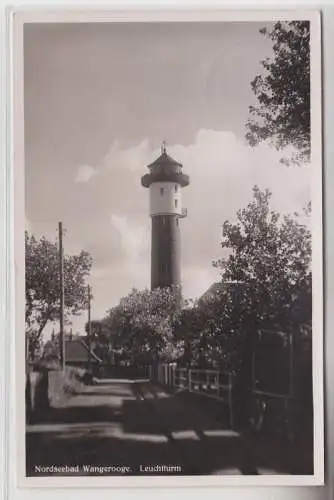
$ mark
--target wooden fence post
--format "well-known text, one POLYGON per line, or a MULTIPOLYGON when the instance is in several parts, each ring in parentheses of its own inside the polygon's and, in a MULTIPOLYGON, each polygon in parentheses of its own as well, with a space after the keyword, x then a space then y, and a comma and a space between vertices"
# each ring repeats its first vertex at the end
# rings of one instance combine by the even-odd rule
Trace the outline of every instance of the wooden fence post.
POLYGON ((191 374, 191 369, 189 369, 188 372, 188 389, 190 393, 192 389, 191 385, 192 383, 191 377, 192 379, 191 374))

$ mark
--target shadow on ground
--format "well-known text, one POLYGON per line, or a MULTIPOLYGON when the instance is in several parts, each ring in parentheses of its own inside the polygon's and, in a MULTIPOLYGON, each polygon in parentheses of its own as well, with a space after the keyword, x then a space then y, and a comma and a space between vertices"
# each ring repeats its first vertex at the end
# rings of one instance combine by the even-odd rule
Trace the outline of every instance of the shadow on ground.
MULTIPOLYGON (((53 408, 47 412, 39 423, 27 427, 26 444, 27 457, 26 464, 27 476, 40 475, 35 466, 82 466, 86 465, 99 466, 130 466, 130 474, 140 475, 144 466, 156 465, 177 466, 180 471, 173 470, 172 474, 192 475, 237 474, 255 475, 264 473, 283 474, 312 474, 312 456, 299 457, 296 451, 286 446, 270 446, 270 443, 261 443, 252 437, 234 432, 229 429, 224 418, 212 418, 204 407, 200 407, 186 397, 166 393, 148 383, 130 383, 127 387, 118 383, 87 387, 85 391, 73 399, 79 404, 60 408, 53 408), (94 404, 94 397, 98 401, 104 400, 107 404, 94 404)), ((149 471, 144 474, 171 474, 167 471, 149 471)), ((102 475, 93 471, 91 475, 102 475)))

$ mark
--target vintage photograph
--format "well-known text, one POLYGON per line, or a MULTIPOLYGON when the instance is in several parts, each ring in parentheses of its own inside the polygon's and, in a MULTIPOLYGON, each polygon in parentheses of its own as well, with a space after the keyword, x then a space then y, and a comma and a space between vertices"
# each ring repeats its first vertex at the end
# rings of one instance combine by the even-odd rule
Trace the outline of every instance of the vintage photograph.
POLYGON ((250 20, 189 21, 31 22, 23 24, 24 159, 24 240, 25 334, 17 330, 18 341, 26 347, 20 373, 25 382, 25 478, 65 477, 202 476, 314 476, 316 450, 324 446, 315 440, 315 399, 322 391, 321 367, 315 344, 322 339, 322 327, 315 322, 314 303, 321 304, 322 292, 314 278, 314 267, 322 257, 314 253, 314 230, 321 222, 317 187, 321 186, 321 154, 314 138, 320 129, 311 126, 315 107, 320 105, 316 76, 312 71, 313 58, 321 56, 312 49, 313 19, 273 17, 254 19, 255 12, 250 20))

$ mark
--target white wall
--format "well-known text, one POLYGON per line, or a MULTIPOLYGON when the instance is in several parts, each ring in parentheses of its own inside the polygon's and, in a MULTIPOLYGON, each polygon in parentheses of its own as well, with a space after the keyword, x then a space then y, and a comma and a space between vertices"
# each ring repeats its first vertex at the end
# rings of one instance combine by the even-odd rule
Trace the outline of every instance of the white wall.
POLYGON ((182 203, 181 186, 173 182, 156 182, 151 184, 150 189, 150 215, 165 214, 182 214, 182 203))

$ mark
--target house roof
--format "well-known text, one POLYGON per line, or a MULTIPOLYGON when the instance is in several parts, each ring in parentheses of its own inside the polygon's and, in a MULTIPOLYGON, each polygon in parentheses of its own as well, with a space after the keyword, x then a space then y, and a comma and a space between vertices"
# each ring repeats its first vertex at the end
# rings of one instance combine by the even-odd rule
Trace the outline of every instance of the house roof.
POLYGON ((101 359, 92 351, 94 350, 89 350, 89 348, 83 339, 77 338, 72 339, 66 339, 65 344, 65 357, 66 363, 77 362, 87 362, 90 360, 101 363, 101 359))
POLYGON ((237 281, 224 281, 220 282, 216 282, 212 284, 206 292, 199 298, 199 302, 202 303, 215 297, 221 293, 228 290, 237 291, 239 290, 242 283, 237 281))

